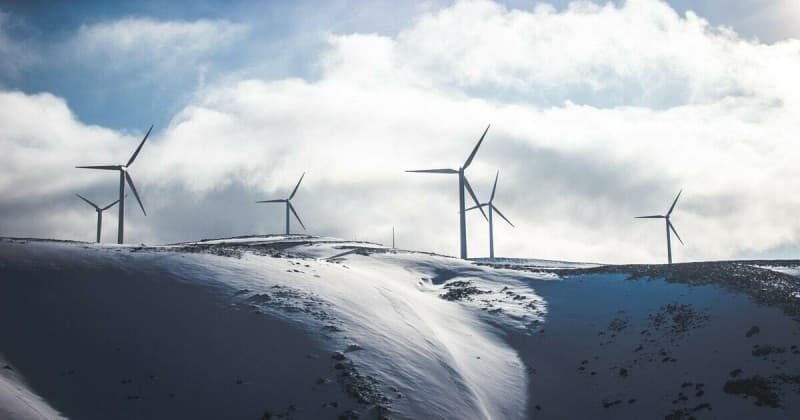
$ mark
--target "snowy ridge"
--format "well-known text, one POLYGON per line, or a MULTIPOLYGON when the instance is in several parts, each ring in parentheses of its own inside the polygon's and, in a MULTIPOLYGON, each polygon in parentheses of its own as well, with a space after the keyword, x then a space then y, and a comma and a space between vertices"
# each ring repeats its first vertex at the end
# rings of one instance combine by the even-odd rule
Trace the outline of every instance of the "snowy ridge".
POLYGON ((550 269, 570 269, 593 268, 602 266, 602 264, 547 260, 537 259, 515 258, 472 258, 470 260, 480 264, 494 266, 523 267, 528 267, 550 269))
POLYGON ((552 279, 553 275, 494 268, 443 256, 394 250, 375 244, 299 235, 244 237, 148 247, 102 245, 21 240, 7 249, 18 249, 17 263, 34 268, 44 255, 61 255, 88 268, 101 263, 142 275, 165 271, 194 285, 209 286, 225 299, 231 308, 281 318, 323 338, 326 347, 338 362, 336 367, 346 378, 344 385, 357 400, 362 400, 378 416, 385 411, 393 418, 477 418, 492 419, 525 418, 528 387, 528 369, 515 350, 504 341, 506 326, 524 333, 536 327, 547 311, 543 300, 524 284, 527 279, 552 279))
POLYGON ((794 266, 779 266, 757 265, 752 265, 755 267, 774 271, 790 275, 796 277, 800 277, 800 267, 794 266))
MULTIPOLYGON (((152 254, 163 266, 185 273, 193 266, 202 266, 214 273, 204 281, 228 286, 234 296, 251 301, 257 307, 303 323, 312 330, 325 331, 344 352, 348 347, 364 349, 348 353, 348 357, 364 372, 404 397, 391 400, 391 410, 406 418, 477 418, 524 418, 526 385, 525 369, 517 354, 498 337, 497 332, 483 320, 487 314, 473 309, 487 304, 495 320, 523 328, 544 314, 544 304, 519 282, 494 270, 455 259, 403 252, 396 253, 379 246, 321 238, 277 236, 202 242, 220 245, 277 246, 288 258, 267 257, 247 252, 236 258, 205 254, 185 255, 178 261, 167 254, 152 254), (439 297, 453 281, 470 281, 481 290, 476 299, 451 302, 439 297), (518 290, 528 307, 499 303, 511 290, 518 290), (364 250, 365 255, 355 252, 335 262, 325 260, 349 249, 364 250)), ((198 273, 191 273, 193 278, 199 279, 198 273)))

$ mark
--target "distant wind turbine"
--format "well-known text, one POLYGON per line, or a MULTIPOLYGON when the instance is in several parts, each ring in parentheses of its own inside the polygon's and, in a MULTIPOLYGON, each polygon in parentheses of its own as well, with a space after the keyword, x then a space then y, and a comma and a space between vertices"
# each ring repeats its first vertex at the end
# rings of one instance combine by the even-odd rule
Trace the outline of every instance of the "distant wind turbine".
POLYGON ((105 170, 114 170, 119 171, 120 178, 119 185, 119 196, 118 237, 118 244, 123 244, 124 234, 124 214, 125 192, 125 186, 126 180, 130 187, 144 215, 146 216, 146 212, 141 201, 128 169, 132 164, 136 158, 145 142, 151 133, 153 126, 151 125, 143 139, 127 163, 123 165, 111 165, 89 166, 77 166, 76 168, 94 169, 105 170))
MULTIPOLYGON (((460 239, 460 256, 463 260, 467 258, 467 244, 465 204, 465 196, 464 191, 467 190, 477 206, 480 204, 476 196, 465 175, 464 171, 469 167, 488 131, 490 124, 486 129, 474 148, 472 152, 462 166, 458 170, 452 169, 436 169, 414 170, 408 170, 405 172, 424 173, 447 174, 457 174, 459 178, 459 195, 460 239)), ((486 219, 486 215, 482 208, 478 208, 486 219)))
POLYGON ((679 235, 672 224, 670 220, 670 216, 682 192, 681 189, 676 197, 668 211, 666 215, 662 215, 642 216, 635 218, 644 219, 665 219, 666 231, 667 243, 668 259, 668 263, 672 264, 671 242, 671 238, 670 229, 675 234, 677 238, 683 246, 683 243, 679 235))
POLYGON ((497 184, 499 176, 499 172, 498 170, 496 177, 489 201, 472 207, 467 209, 467 211, 487 207, 488 209, 489 237, 490 258, 495 259, 494 249, 493 232, 493 213, 495 212, 509 224, 513 227, 514 226, 493 203, 495 196, 497 184))
POLYGON ((102 212, 112 207, 120 201, 118 200, 113 202, 102 208, 101 208, 94 203, 79 194, 75 195, 90 205, 96 210, 97 214, 97 225, 96 242, 100 243, 101 239, 102 217, 102 212))
POLYGON ((287 199, 275 199, 271 200, 257 201, 257 203, 285 203, 285 227, 286 235, 290 235, 290 210, 305 231, 306 227, 304 225, 291 203, 291 200, 295 195, 304 177, 305 173, 303 173, 297 184, 294 189, 290 195, 287 199))

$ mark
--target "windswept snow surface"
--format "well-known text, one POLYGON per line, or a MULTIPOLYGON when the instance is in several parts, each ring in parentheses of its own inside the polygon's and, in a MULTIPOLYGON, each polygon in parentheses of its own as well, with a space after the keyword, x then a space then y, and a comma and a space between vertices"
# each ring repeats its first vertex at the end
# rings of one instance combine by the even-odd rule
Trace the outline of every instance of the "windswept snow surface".
POLYGON ((753 266, 756 267, 770 270, 790 275, 796 277, 800 277, 800 267, 796 266, 782 266, 756 265, 753 266))
POLYGON ((382 418, 416 419, 623 418, 796 418, 800 407, 800 282, 794 269, 800 262, 729 261, 662 265, 605 266, 536 260, 462 260, 433 254, 389 249, 377 244, 298 235, 278 235, 209 240, 161 246, 116 246, 0 238, 0 351, 27 382, 0 377, 0 403, 24 401, 34 411, 12 413, 12 418, 35 418, 59 412, 78 418, 257 418, 266 412, 296 418, 382 418))
POLYGON ((0 419, 56 420, 60 420, 64 418, 42 399, 31 391, 20 376, 11 365, 6 362, 0 353, 0 419))
POLYGON ((233 243, 253 248, 281 249, 285 258, 276 258, 245 252, 235 258, 205 254, 194 254, 166 265, 177 271, 191 270, 193 266, 204 266, 214 273, 206 281, 224 283, 240 296, 250 297, 261 310, 274 312, 305 324, 311 329, 325 331, 343 352, 350 346, 364 350, 346 353, 359 369, 390 390, 391 411, 405 418, 525 418, 526 383, 525 367, 515 351, 504 343, 501 329, 492 327, 493 322, 521 328, 540 320, 545 310, 543 302, 521 281, 525 278, 544 278, 536 274, 506 273, 448 257, 393 251, 378 245, 302 236, 238 238, 233 243), (440 296, 453 281, 469 282, 480 291, 471 299, 444 300, 440 296), (509 303, 507 292, 518 293, 525 305, 509 303), (350 250, 357 251, 335 260, 328 259, 350 250), (275 306, 275 294, 279 298, 291 297, 275 306))
MULTIPOLYGON (((23 262, 35 270, 36 265, 53 265, 40 256, 54 253, 90 266, 100 261, 139 276, 163 270, 193 284, 220 291, 229 304, 293 324, 321 337, 329 353, 338 351, 336 369, 346 378, 342 385, 352 397, 362 401, 362 414, 387 412, 392 418, 487 419, 510 419, 527 417, 528 370, 515 350, 504 341, 508 330, 524 333, 542 322, 547 307, 526 283, 534 279, 545 280, 555 278, 551 275, 478 266, 470 262, 436 255, 393 250, 374 244, 298 235, 230 238, 153 247, 122 247, 75 243, 3 240, 2 249, 8 254, 13 247, 47 252, 27 252, 31 260, 23 262)), ((308 349, 295 349, 302 354, 308 349)), ((299 411, 294 417, 304 418, 299 411)))

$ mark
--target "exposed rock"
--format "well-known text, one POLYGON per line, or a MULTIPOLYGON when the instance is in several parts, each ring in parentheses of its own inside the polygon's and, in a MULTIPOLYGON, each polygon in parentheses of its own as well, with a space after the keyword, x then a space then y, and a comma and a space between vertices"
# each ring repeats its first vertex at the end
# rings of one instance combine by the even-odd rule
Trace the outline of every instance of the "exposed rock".
POLYGON ((785 352, 785 349, 782 347, 770 345, 753 345, 752 355, 758 357, 763 357, 767 356, 771 354, 781 354, 785 352))
POLYGON ((760 332, 760 328, 757 326, 753 326, 746 332, 745 336, 748 338, 749 338, 759 333, 760 332))
POLYGON ((448 291, 440 295, 441 298, 450 301, 471 300, 474 295, 490 293, 490 291, 480 289, 476 287, 469 281, 458 280, 447 283, 442 286, 448 291))
POLYGON ((760 376, 754 376, 749 378, 730 380, 725 383, 723 390, 728 394, 741 395, 755 398, 755 404, 759 406, 767 406, 775 408, 780 407, 781 403, 781 398, 774 383, 768 379, 760 376))

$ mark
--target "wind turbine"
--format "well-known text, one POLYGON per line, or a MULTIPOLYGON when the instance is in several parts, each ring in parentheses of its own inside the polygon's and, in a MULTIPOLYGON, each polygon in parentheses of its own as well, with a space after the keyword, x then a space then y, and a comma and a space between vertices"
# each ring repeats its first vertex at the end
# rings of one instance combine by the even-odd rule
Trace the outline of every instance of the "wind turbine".
POLYGON ((477 205, 467 209, 467 211, 478 209, 484 207, 488 208, 489 236, 490 252, 490 258, 495 259, 494 252, 493 229, 493 213, 497 212, 499 216, 503 218, 508 224, 514 227, 514 225, 503 215, 501 211, 494 206, 493 201, 495 196, 497 184, 499 176, 499 172, 498 170, 496 177, 490 198, 488 202, 477 205))
POLYGON ((291 200, 295 195, 298 189, 298 188, 304 177, 305 173, 303 173, 297 184, 294 189, 290 195, 287 199, 279 199, 259 201, 255 203, 285 203, 286 212, 285 225, 286 235, 290 235, 290 210, 305 231, 306 227, 304 225, 291 203, 291 200))
MULTIPOLYGON (((477 206, 480 204, 464 173, 472 162, 490 126, 489 124, 474 148, 472 152, 462 166, 458 170, 452 169, 436 169, 414 170, 408 170, 405 172, 424 173, 447 174, 457 174, 459 178, 459 186, 460 244, 460 256, 463 260, 467 258, 467 245, 465 203, 465 196, 464 191, 467 190, 477 206)), ((482 208, 478 208, 486 219, 486 215, 482 208)))
POLYGON ((683 243, 679 235, 672 224, 670 220, 670 216, 682 192, 682 189, 676 197, 668 211, 666 215, 662 215, 642 216, 635 218, 642 219, 665 219, 667 241, 668 261, 669 264, 672 264, 671 242, 671 238, 670 229, 675 234, 677 238, 683 246, 683 243))
POLYGON ((118 244, 123 244, 124 220, 125 186, 126 180, 130 187, 144 215, 146 216, 146 212, 141 201, 132 179, 128 171, 129 166, 133 163, 152 130, 153 126, 151 125, 143 139, 127 163, 123 165, 111 165, 89 166, 77 166, 76 168, 94 169, 105 170, 114 170, 119 171, 120 178, 119 185, 119 200, 118 233, 118 244))
POLYGON ((75 194, 78 197, 90 205, 96 210, 97 214, 97 227, 96 242, 100 243, 101 238, 102 218, 102 212, 112 207, 120 201, 117 200, 106 206, 101 208, 94 203, 79 194, 75 194))

